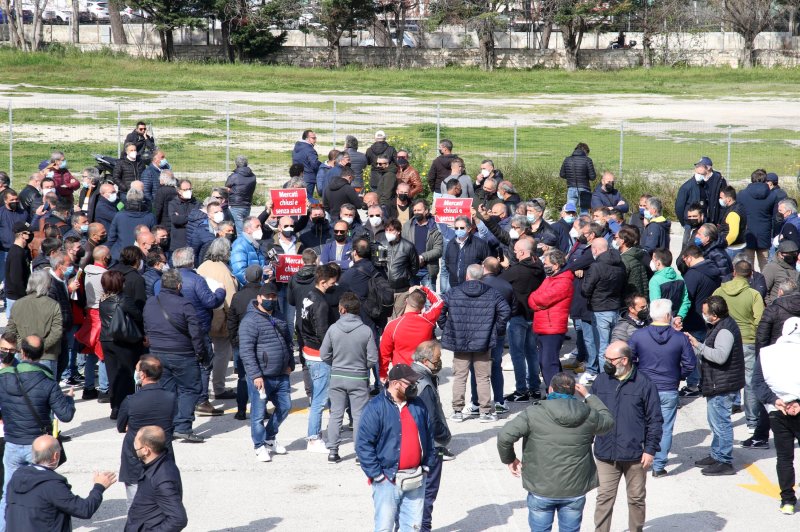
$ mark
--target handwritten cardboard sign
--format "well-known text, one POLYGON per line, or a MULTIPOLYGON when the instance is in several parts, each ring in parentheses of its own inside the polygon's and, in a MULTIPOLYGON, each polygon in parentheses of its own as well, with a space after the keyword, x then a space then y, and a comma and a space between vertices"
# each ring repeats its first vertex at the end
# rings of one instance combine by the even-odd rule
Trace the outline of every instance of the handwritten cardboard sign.
POLYGON ((276 216, 289 216, 302 215, 306 214, 307 208, 306 201, 307 203, 306 189, 279 189, 270 191, 273 208, 273 214, 276 216))
POLYGON ((288 283, 293 275, 301 269, 303 265, 302 256, 300 255, 292 255, 282 254, 284 255, 279 255, 275 278, 276 282, 283 283, 288 283))
POLYGON ((472 198, 437 198, 434 200, 435 216, 436 223, 444 223, 452 225, 458 216, 464 216, 471 217, 472 198))

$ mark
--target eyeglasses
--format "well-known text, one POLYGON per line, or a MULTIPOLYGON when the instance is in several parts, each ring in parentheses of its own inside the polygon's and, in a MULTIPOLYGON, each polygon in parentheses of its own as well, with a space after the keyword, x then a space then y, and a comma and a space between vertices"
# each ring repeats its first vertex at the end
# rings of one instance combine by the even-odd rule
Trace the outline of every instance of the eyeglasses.
POLYGON ((334 234, 346 234, 347 232, 347 230, 333 230, 334 234))
POLYGON ((5 355, 10 354, 16 354, 16 350, 12 349, 0 349, 0 353, 5 355))
POLYGON ((460 229, 465 230, 468 228, 465 226, 455 226, 455 229, 460 229))

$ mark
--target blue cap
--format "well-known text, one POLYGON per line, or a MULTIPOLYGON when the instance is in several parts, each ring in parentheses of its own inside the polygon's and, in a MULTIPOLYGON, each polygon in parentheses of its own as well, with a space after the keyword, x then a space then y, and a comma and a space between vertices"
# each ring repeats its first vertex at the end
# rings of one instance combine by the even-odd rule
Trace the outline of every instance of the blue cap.
POLYGON ((571 202, 564 204, 563 211, 566 212, 576 212, 577 214, 577 209, 575 204, 571 202))
POLYGON ((771 173, 767 173, 765 180, 768 182, 778 183, 779 179, 777 174, 775 173, 769 172, 771 173))
POLYGON ((694 166, 704 165, 705 166, 710 167, 714 166, 710 158, 706 156, 704 156, 697 162, 696 162, 694 166))

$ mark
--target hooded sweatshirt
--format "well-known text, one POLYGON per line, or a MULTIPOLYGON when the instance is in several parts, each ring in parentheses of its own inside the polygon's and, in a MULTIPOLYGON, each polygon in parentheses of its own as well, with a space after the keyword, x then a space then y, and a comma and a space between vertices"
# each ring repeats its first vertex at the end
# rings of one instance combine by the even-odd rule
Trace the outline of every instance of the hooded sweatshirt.
POLYGON ((694 369, 696 365, 696 357, 693 349, 683 332, 677 331, 669 324, 654 324, 633 333, 629 342, 634 362, 638 363, 638 370, 648 376, 655 384, 659 391, 676 391, 681 380, 686 378, 694 369))
POLYGON ((749 286, 748 280, 742 277, 735 277, 730 281, 722 284, 713 294, 723 297, 727 303, 730 316, 735 320, 740 329, 743 344, 755 344, 755 332, 765 308, 760 294, 749 286))
POLYGON ((106 268, 93 264, 86 265, 85 272, 84 282, 86 297, 86 304, 87 308, 91 308, 98 309, 100 300, 104 292, 101 285, 101 277, 107 270, 106 268))
POLYGON ((320 348, 320 357, 322 361, 331 364, 331 377, 368 381, 370 368, 376 364, 378 359, 378 352, 371 329, 365 325, 359 316, 348 313, 341 316, 327 331, 320 348))
MULTIPOLYGON (((649 300, 652 301, 663 298, 668 298, 670 290, 661 290, 662 285, 682 279, 681 275, 672 267, 666 267, 655 272, 649 282, 649 300)), ((675 315, 685 319, 691 307, 691 304, 685 282, 680 300, 681 302, 677 311, 673 301, 673 310, 675 315)))

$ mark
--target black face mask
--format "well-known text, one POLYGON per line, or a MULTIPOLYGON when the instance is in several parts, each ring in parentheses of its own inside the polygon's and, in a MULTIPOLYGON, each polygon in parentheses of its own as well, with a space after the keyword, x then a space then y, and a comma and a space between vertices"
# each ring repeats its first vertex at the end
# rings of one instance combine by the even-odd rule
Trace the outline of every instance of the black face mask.
POLYGON ((581 235, 576 239, 579 243, 584 244, 584 245, 588 243, 587 237, 583 235, 581 235))
POLYGON ((323 223, 325 219, 324 217, 313 217, 315 218, 311 218, 312 222, 312 223, 319 224, 323 223))
POLYGON ((403 202, 408 201, 409 197, 409 195, 407 194, 398 194, 398 199, 403 202))
POLYGON ((345 241, 347 237, 347 235, 345 234, 336 234, 335 233, 334 238, 335 241, 340 243, 345 241))
POLYGON ((701 226, 702 224, 702 222, 698 219, 689 219, 688 222, 689 226, 693 228, 696 228, 701 226))
POLYGON ((439 373, 441 370, 443 365, 441 359, 434 364, 433 363, 433 368, 429 368, 434 375, 439 373))
POLYGON ((227 233, 229 234, 225 234, 225 238, 227 238, 230 243, 234 242, 235 238, 235 234, 231 233, 227 233))
POLYGON ((606 192, 612 192, 614 189, 614 182, 611 182, 604 185, 604 190, 605 188, 606 192))
POLYGON ((419 222, 424 222, 426 219, 424 215, 420 214, 415 214, 413 217, 414 221, 419 222))
POLYGON ((785 262, 790 265, 795 265, 798 259, 798 255, 799 254, 790 252, 788 253, 782 253, 783 258, 784 262, 785 262))
POLYGON ((647 319, 649 315, 649 313, 647 309, 643 309, 643 310, 638 311, 636 315, 637 319, 641 322, 645 322, 647 319))
POLYGON ((159 245, 163 251, 168 251, 170 245, 170 241, 168 237, 167 239, 164 239, 160 240, 159 245))
POLYGON ((408 386, 407 387, 404 394, 405 396, 406 401, 414 400, 417 396, 418 391, 417 384, 413 383, 408 386))
POLYGON ((776 217, 777 221, 782 222, 786 221, 785 220, 785 218, 783 214, 782 213, 778 213, 776 217))
POLYGON ((545 274, 549 277, 555 274, 556 273, 556 269, 552 266, 545 266, 544 269, 545 274))
POLYGON ((605 373, 612 377, 616 375, 616 366, 610 362, 609 361, 605 361, 603 369, 604 369, 605 373))

